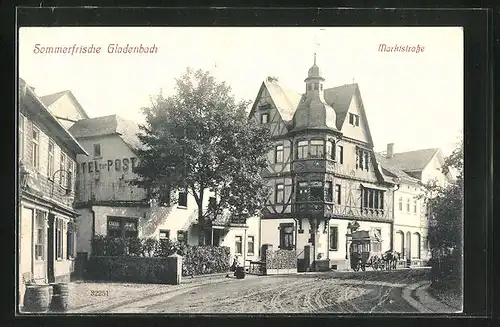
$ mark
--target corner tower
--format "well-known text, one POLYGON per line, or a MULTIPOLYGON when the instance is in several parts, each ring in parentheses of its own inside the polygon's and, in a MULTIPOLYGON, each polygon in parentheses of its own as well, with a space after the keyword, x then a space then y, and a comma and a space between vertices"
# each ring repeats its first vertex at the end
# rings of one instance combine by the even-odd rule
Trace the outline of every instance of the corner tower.
POLYGON ((294 115, 294 130, 311 129, 329 129, 337 131, 336 124, 336 114, 333 108, 326 103, 324 96, 324 83, 325 79, 321 76, 321 71, 316 62, 316 54, 315 52, 313 64, 308 71, 308 76, 304 81, 306 85, 306 92, 303 96, 301 101, 294 115))

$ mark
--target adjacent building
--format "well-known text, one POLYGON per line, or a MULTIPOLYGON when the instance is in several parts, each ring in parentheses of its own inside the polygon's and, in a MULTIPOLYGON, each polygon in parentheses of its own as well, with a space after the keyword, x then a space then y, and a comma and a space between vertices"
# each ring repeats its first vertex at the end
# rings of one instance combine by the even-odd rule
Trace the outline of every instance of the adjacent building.
POLYGON ((86 151, 48 109, 34 91, 24 80, 20 79, 19 83, 18 150, 20 189, 19 188, 18 243, 19 301, 22 305, 26 281, 45 283, 68 281, 74 268, 76 231, 75 226, 78 214, 72 207, 75 191, 75 161, 77 155, 86 156, 86 151))
POLYGON ((45 105, 59 121, 64 127, 68 129, 76 122, 82 119, 88 119, 89 117, 74 95, 70 90, 65 90, 65 91, 43 96, 42 95, 41 100, 45 105))
MULTIPOLYGON (((183 242, 192 245, 205 245, 209 244, 229 246, 233 255, 244 257, 258 256, 259 228, 258 217, 237 221, 230 215, 223 215, 208 225, 198 223, 198 207, 193 197, 187 192, 178 192, 169 196, 176 196, 175 202, 168 199, 152 200, 145 189, 132 185, 128 182, 138 177, 133 171, 139 161, 136 151, 142 145, 137 135, 140 131, 137 123, 122 118, 116 115, 84 119, 73 124, 69 130, 74 137, 78 140, 90 155, 77 157, 77 173, 75 207, 79 214, 77 251, 90 254, 92 238, 96 235, 112 235, 118 237, 150 237, 158 239, 166 238, 183 242)), ((207 211, 211 201, 211 196, 205 196, 205 207, 207 211)))
POLYGON ((451 176, 443 173, 444 158, 440 149, 435 148, 395 153, 395 143, 387 144, 387 151, 383 154, 376 154, 385 173, 398 179, 398 188, 394 194, 394 249, 402 254, 402 258, 408 261, 413 265, 423 265, 430 258, 430 254, 427 239, 428 227, 427 211, 422 187, 431 181, 442 187, 446 186, 451 176))
POLYGON ((373 143, 358 83, 328 88, 315 59, 304 81, 304 93, 286 90, 273 78, 268 78, 262 83, 250 113, 250 118, 270 127, 275 148, 268 154, 268 168, 262 173, 272 191, 262 212, 261 227, 261 244, 271 244, 276 248, 296 250, 300 259, 306 246, 312 249, 314 260, 327 260, 329 268, 338 269, 345 268, 348 264, 349 237, 352 225, 359 225, 358 229, 368 231, 376 242, 373 246, 373 251, 384 251, 392 248, 393 222, 393 194, 396 184, 393 177, 385 175, 378 162, 373 149, 373 143))

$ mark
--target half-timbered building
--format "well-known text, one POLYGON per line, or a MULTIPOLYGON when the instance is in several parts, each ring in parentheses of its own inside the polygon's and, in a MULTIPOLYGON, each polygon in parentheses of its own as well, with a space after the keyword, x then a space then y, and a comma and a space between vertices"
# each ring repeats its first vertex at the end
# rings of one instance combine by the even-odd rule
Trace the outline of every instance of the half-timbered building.
POLYGON ((274 148, 268 155, 269 166, 261 175, 267 179, 271 192, 262 213, 261 226, 261 244, 271 244, 276 248, 296 250, 298 258, 304 258, 304 248, 313 261, 327 263, 329 268, 342 269, 348 264, 349 237, 352 225, 359 226, 358 230, 367 230, 379 242, 376 250, 386 250, 392 247, 393 198, 394 179, 383 174, 374 155, 373 143, 358 84, 353 84, 325 89, 325 81, 316 62, 316 56, 305 80, 304 93, 289 91, 280 86, 276 78, 267 78, 262 84, 250 113, 250 118, 268 126, 272 134, 274 148))

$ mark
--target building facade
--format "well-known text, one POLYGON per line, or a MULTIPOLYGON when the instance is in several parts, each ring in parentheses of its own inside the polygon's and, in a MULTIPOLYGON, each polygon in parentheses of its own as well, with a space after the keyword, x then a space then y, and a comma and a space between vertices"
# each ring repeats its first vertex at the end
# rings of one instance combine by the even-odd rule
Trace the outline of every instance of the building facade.
MULTIPOLYGON (((258 217, 251 218, 244 221, 236 221, 229 215, 221 216, 208 226, 198 222, 198 207, 193 196, 186 192, 171 193, 168 199, 150 199, 145 189, 130 184, 129 181, 138 177, 133 171, 139 161, 135 150, 141 146, 137 135, 140 131, 137 124, 115 115, 79 120, 69 130, 91 155, 77 157, 77 186, 75 206, 80 214, 77 251, 91 254, 92 250, 91 246, 92 238, 96 235, 113 235, 118 237, 165 238, 181 241, 191 245, 214 245, 229 246, 232 254, 244 258, 258 255, 259 228, 258 217)), ((204 207, 208 210, 212 194, 206 194, 204 207)))
POLYGON ((340 269, 348 266, 350 225, 357 222, 358 229, 368 231, 378 242, 375 250, 384 251, 392 248, 393 202, 394 178, 385 175, 379 166, 373 148, 373 144, 358 84, 352 84, 328 89, 324 88, 324 80, 315 59, 305 80, 305 93, 299 93, 283 89, 275 79, 269 78, 263 82, 250 113, 250 118, 270 127, 275 149, 268 154, 268 168, 262 173, 272 191, 263 210, 261 222, 261 244, 269 244, 282 249, 295 249, 300 259, 306 246, 312 247, 314 260, 327 260, 329 268, 340 269))
POLYGON ((383 154, 378 154, 379 160, 386 174, 396 177, 399 185, 394 194, 395 209, 394 214, 394 249, 402 254, 402 258, 409 261, 411 265, 423 265, 430 257, 430 253, 427 239, 428 231, 428 221, 423 186, 432 181, 443 188, 452 176, 443 173, 444 158, 440 149, 435 148, 395 153, 395 143, 387 144, 387 151, 383 154))
POLYGON ((56 93, 47 95, 41 97, 41 100, 45 105, 64 127, 68 129, 76 122, 83 119, 88 119, 89 117, 74 95, 70 90, 67 90, 56 93))
POLYGON ((50 112, 33 90, 22 78, 19 83, 18 154, 20 187, 19 192, 18 247, 19 303, 22 305, 26 281, 42 283, 69 281, 71 273, 74 269, 76 231, 75 226, 78 214, 72 207, 75 191, 75 161, 77 155, 85 156, 86 152, 83 148, 50 112))

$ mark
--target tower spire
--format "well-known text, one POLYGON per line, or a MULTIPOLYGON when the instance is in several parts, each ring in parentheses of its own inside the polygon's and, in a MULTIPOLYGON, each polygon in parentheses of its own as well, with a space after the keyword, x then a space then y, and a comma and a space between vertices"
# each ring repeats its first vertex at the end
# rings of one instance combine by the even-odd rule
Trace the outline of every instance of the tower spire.
POLYGON ((316 53, 314 53, 314 65, 316 65, 316 53))

